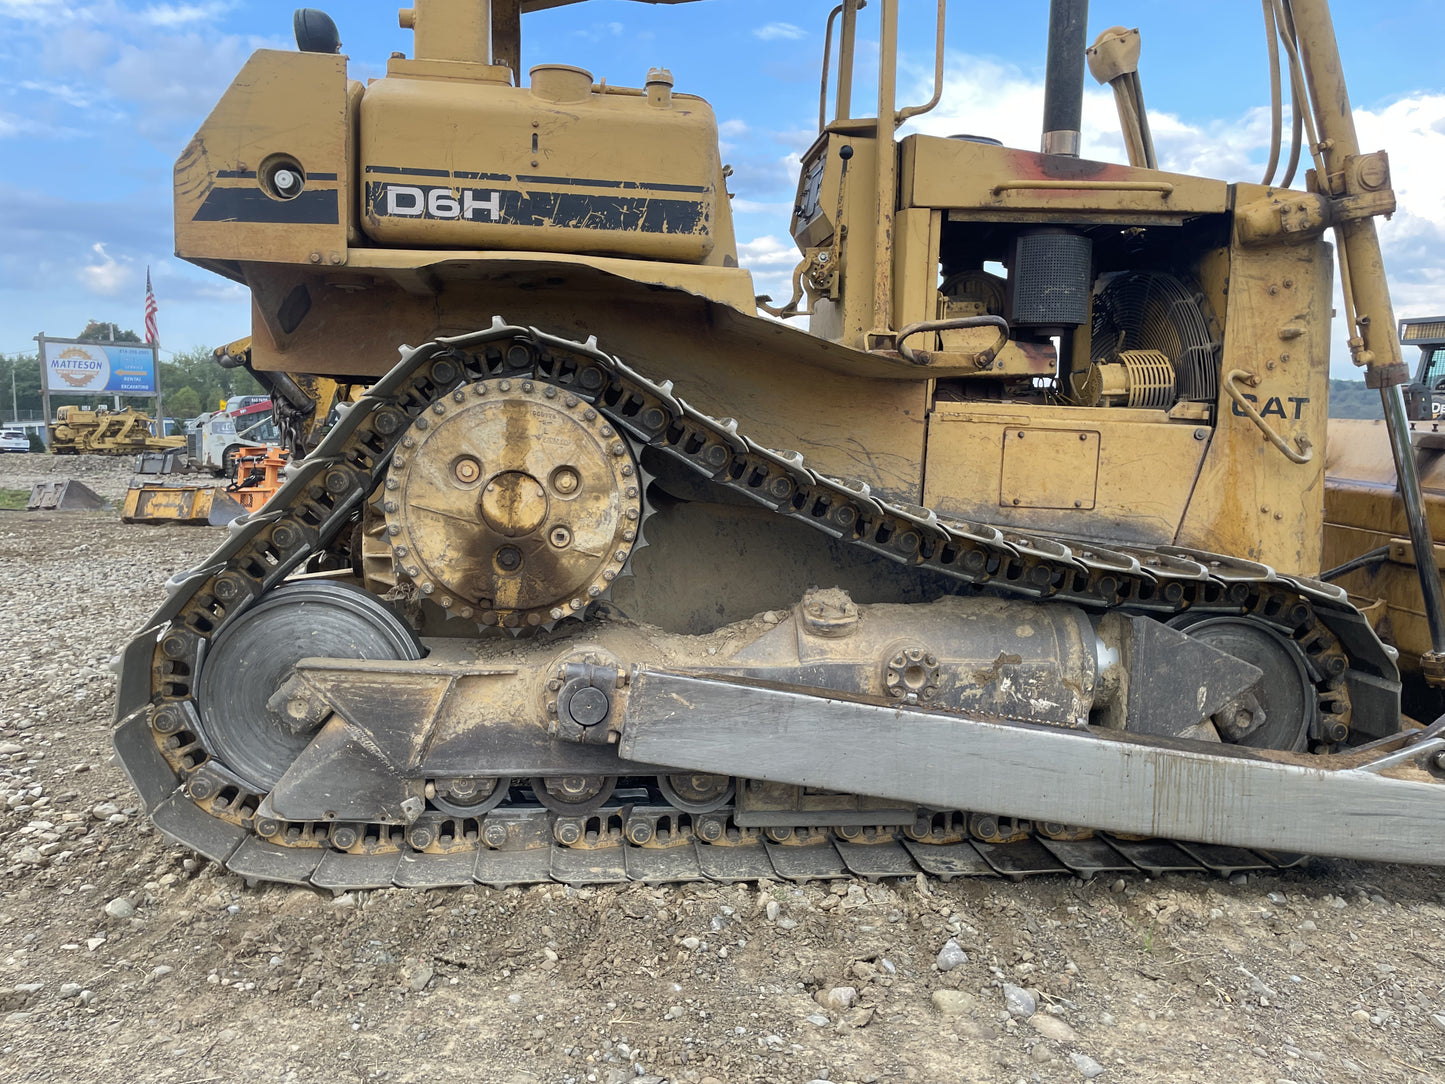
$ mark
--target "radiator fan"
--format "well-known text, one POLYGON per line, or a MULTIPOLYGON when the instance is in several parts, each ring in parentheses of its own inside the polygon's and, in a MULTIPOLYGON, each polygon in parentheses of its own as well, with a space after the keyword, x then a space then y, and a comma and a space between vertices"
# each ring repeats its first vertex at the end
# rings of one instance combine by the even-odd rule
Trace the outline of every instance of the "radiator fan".
POLYGON ((1097 405, 1106 399, 1128 406, 1168 407, 1178 400, 1213 402, 1218 397, 1218 344, 1211 334, 1200 296, 1175 277, 1161 271, 1121 272, 1108 277, 1094 298, 1091 337, 1091 364, 1088 370, 1074 374, 1071 383, 1074 400, 1083 405, 1097 405), (1148 375, 1142 383, 1138 375, 1148 375))

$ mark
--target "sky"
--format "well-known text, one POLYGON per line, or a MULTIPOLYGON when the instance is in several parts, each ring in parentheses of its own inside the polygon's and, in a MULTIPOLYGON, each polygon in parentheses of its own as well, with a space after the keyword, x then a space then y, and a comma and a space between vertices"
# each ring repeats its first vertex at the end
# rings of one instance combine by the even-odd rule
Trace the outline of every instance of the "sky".
MULTIPOLYGON (((0 353, 33 352, 35 334, 73 337, 90 318, 141 330, 146 269, 153 275, 163 353, 221 344, 249 331, 244 289, 173 257, 170 180, 173 161, 248 55, 257 48, 292 48, 291 5, 261 0, 0 0, 0 353)), ((787 230, 800 156, 816 133, 823 27, 834 0, 705 0, 677 5, 589 0, 524 17, 522 68, 545 62, 578 64, 615 85, 638 85, 653 65, 672 69, 677 91, 703 95, 715 109, 731 177, 741 264, 754 272, 756 289, 785 299, 787 276, 798 257, 787 230)), ((1445 41, 1445 0, 1335 0, 1334 19, 1363 150, 1387 149, 1400 209, 1380 230, 1398 316, 1445 313, 1445 67, 1413 43, 1445 41)), ((1260 0, 1093 0, 1087 37, 1116 24, 1142 30, 1140 77, 1162 168, 1235 180, 1260 181, 1268 147, 1268 74, 1260 0)), ((1046 0, 976 3, 955 0, 949 7, 944 102, 909 130, 991 135, 1012 146, 1038 149, 1048 8, 1046 0)), ((379 77, 391 51, 411 52, 411 33, 397 27, 397 0, 330 0, 353 79, 379 77)), ((899 103, 922 102, 931 94, 935 5, 927 0, 902 0, 899 103)), ((1111 92, 1086 77, 1083 154, 1101 160, 1124 161, 1111 92)), ((860 15, 858 111, 877 94, 867 51, 876 39, 876 2, 860 15)), ((1334 375, 1353 377, 1337 319, 1334 375)))

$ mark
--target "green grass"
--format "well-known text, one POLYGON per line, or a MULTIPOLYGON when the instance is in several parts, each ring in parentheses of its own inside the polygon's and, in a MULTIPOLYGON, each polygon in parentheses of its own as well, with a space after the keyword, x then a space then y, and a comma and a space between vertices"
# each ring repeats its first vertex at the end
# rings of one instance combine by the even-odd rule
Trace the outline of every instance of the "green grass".
POLYGON ((27 506, 30 490, 0 488, 0 509, 9 510, 22 510, 27 506))

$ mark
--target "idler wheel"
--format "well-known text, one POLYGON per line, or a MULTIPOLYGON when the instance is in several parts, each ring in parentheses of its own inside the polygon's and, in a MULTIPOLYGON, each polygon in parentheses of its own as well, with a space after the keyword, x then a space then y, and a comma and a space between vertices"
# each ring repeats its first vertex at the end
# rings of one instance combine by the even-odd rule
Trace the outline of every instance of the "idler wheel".
POLYGON ((508 797, 511 780, 492 777, 443 780, 434 781, 435 793, 430 802, 438 810, 451 816, 477 818, 492 810, 508 797))
POLYGON ((548 776, 531 779, 531 784, 537 800, 545 807, 560 814, 577 816, 595 812, 611 797, 617 781, 616 776, 548 776))
POLYGON ((316 725, 298 727, 296 720, 268 709, 267 702, 300 660, 311 657, 374 660, 417 660, 424 654, 412 630, 384 604, 363 590, 342 584, 318 581, 285 585, 271 592, 223 630, 206 653, 197 686, 197 702, 203 740, 217 761, 262 793, 270 791, 313 737, 316 725))
POLYGON ((733 780, 727 776, 698 773, 683 773, 657 776, 656 781, 661 794, 668 803, 686 812, 697 814, 713 812, 725 806, 733 795, 733 780))
POLYGON ((1242 715, 1239 732, 1220 727, 1221 737, 1227 742, 1253 748, 1298 751, 1305 750, 1318 706, 1316 694, 1299 648, 1287 636, 1262 623, 1239 617, 1203 617, 1192 622, 1173 622, 1190 636, 1259 668, 1264 676, 1253 691, 1255 700, 1265 715, 1262 724, 1253 727, 1242 715))

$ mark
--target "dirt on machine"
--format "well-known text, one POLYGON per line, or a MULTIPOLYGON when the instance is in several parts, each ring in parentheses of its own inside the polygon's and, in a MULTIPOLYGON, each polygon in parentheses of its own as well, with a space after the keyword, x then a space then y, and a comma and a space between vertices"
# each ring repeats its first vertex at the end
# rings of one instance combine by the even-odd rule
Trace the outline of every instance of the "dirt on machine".
MULTIPOLYGON (((350 78, 332 20, 308 8, 295 15, 298 51, 260 50, 249 59, 176 164, 177 253, 250 289, 255 321, 245 363, 272 393, 292 456, 269 499, 171 592, 122 656, 115 748, 160 829, 247 877, 334 887, 934 875, 1273 868, 1312 854, 1438 864, 1445 817, 1445 731, 1437 692, 1445 633, 1408 658, 1380 635, 1381 606, 1325 580, 1325 454, 1334 250, 1346 267, 1343 339, 1384 399, 1400 485, 1388 498, 1418 550, 1431 545, 1400 389, 1407 382, 1373 220, 1395 209, 1387 155, 1359 148, 1324 0, 1285 0, 1265 10, 1277 86, 1294 87, 1292 126, 1276 93, 1276 150, 1262 180, 1225 182, 1159 170, 1143 103, 1139 32, 1112 26, 1088 43, 1082 0, 1053 0, 1041 149, 897 132, 941 100, 946 9, 938 0, 935 93, 919 103, 896 96, 898 0, 845 1, 828 17, 817 136, 803 152, 791 230, 799 251, 789 299, 759 298, 736 244, 715 114, 661 67, 624 86, 562 62, 518 70, 525 1, 419 0, 400 15, 415 44, 366 85, 350 78), (1078 155, 1084 68, 1115 90, 1128 162, 1089 162, 1078 155), (854 93, 865 40, 876 45, 877 103, 854 93), (1402 714, 1402 684, 1430 713, 1402 714)), ((1440 578, 1430 561, 1415 571, 1429 611, 1440 614, 1440 578)))

